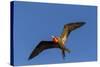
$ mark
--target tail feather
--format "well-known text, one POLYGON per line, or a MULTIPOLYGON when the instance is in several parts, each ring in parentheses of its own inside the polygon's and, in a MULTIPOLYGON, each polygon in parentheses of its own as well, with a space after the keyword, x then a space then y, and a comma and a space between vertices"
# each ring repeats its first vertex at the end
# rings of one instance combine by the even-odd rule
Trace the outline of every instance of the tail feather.
POLYGON ((64 60, 65 58, 65 52, 66 50, 69 54, 70 52, 71 51, 67 48, 62 48, 62 56, 64 60))
POLYGON ((69 54, 70 52, 70 50, 68 48, 64 48, 64 50, 68 52, 69 54))
POLYGON ((65 58, 65 52, 66 51, 62 50, 62 56, 64 60, 65 58))

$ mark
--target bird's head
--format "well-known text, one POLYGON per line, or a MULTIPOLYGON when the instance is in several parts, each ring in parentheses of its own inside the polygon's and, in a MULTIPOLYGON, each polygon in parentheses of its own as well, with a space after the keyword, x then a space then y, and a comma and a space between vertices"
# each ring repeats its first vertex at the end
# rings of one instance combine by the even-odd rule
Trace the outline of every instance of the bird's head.
POLYGON ((55 43, 58 43, 58 37, 54 36, 50 36, 52 37, 52 41, 55 43))

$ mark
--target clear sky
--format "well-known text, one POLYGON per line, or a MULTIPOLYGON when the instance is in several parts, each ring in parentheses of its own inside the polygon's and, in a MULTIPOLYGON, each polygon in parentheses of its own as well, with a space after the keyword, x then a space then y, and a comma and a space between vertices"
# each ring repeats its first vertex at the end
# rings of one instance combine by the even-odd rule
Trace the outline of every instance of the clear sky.
POLYGON ((96 9, 98 9, 94 6, 90 6, 74 5, 53 4, 43 3, 25 2, 21 2, 17 1, 15 2, 14 3, 14 24, 14 45, 14 65, 18 65, 43 64, 60 63, 76 62, 91 61, 95 61, 97 56, 96 49, 97 51, 97 37, 96 39, 97 33, 97 17, 96 13, 97 13, 96 9), (80 28, 72 32, 71 33, 69 37, 68 42, 65 44, 67 48, 69 48, 71 52, 70 54, 66 53, 66 57, 64 61, 62 58, 62 55, 60 50, 58 49, 49 49, 45 51, 44 51, 37 56, 33 59, 29 61, 28 62, 28 58, 31 52, 38 44, 41 40, 45 40, 47 41, 52 40, 51 35, 58 36, 60 35, 63 29, 64 24, 71 23, 71 22, 75 22, 78 21, 82 21, 86 22, 86 24, 80 28))

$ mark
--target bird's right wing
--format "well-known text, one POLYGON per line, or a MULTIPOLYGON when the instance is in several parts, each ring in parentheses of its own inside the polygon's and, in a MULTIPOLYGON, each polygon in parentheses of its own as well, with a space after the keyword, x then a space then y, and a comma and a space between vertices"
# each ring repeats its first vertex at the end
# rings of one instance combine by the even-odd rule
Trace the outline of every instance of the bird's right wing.
POLYGON ((29 60, 33 58, 43 51, 47 49, 54 48, 59 48, 59 45, 55 43, 52 41, 41 41, 32 52, 29 57, 28 60, 29 58, 29 60))

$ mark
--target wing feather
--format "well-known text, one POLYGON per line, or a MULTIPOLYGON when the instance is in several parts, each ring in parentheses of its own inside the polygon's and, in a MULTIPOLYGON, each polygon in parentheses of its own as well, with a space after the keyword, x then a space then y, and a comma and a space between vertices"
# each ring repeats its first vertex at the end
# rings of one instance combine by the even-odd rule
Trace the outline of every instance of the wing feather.
POLYGON ((62 32, 60 37, 62 38, 67 37, 70 33, 72 31, 84 25, 86 23, 84 22, 75 22, 73 23, 65 24, 64 27, 63 32, 62 32))
POLYGON ((54 48, 59 48, 58 44, 56 44, 52 41, 41 41, 32 52, 28 59, 29 59, 29 60, 33 58, 39 54, 43 51, 47 49, 54 48))
POLYGON ((75 22, 77 23, 73 23, 67 24, 65 26, 65 30, 67 27, 69 32, 70 30, 70 32, 78 28, 79 28, 85 24, 85 22, 75 22))

